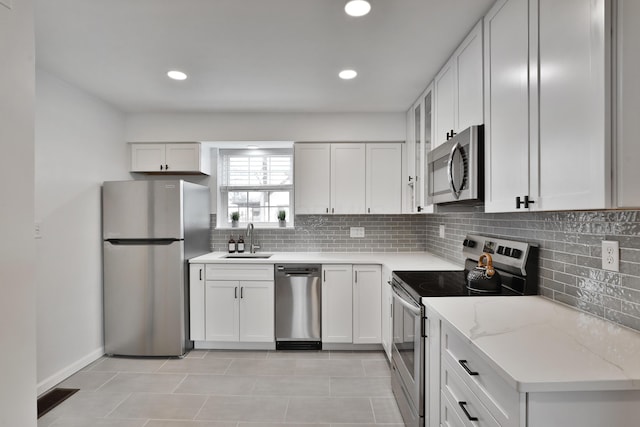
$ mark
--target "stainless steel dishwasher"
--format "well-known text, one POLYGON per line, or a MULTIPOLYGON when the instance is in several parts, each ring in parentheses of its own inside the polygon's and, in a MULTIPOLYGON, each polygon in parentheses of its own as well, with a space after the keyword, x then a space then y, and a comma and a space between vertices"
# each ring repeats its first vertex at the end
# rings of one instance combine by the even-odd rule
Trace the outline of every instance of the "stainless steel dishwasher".
POLYGON ((283 264, 276 265, 275 280, 275 334, 277 350, 296 349, 321 349, 321 266, 316 264, 283 264))

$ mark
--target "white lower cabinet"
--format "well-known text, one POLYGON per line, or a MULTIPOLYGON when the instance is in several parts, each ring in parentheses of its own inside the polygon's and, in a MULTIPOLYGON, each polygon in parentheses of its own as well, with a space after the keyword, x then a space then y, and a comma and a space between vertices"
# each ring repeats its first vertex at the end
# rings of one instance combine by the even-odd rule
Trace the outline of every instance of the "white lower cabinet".
MULTIPOLYGON (((439 366, 439 393, 428 394, 425 403, 427 412, 432 413, 436 410, 437 416, 427 418, 427 427, 447 426, 484 427, 564 427, 568 426, 597 427, 607 426, 624 427, 636 426, 640 411, 640 390, 617 390, 561 391, 563 387, 561 383, 553 387, 558 391, 521 392, 507 382, 478 349, 464 337, 439 318, 432 316, 429 323, 440 330, 440 340, 431 340, 432 344, 438 344, 440 352, 429 352, 430 357, 440 357, 440 361, 429 360, 428 367, 439 366)), ((438 332, 430 328, 432 338, 438 332)), ((432 376, 432 380, 437 382, 438 376, 432 376)))
POLYGON ((190 271, 190 339, 196 341, 226 342, 271 343, 275 342, 274 325, 274 292, 273 265, 225 264, 191 264, 190 271))
POLYGON ((353 344, 377 344, 381 343, 381 269, 380 265, 354 265, 353 270, 354 279, 353 282, 353 344))
POLYGON ((339 264, 335 265, 322 265, 322 315, 321 322, 323 343, 352 343, 353 339, 353 304, 352 277, 353 267, 349 264, 339 264))
POLYGON ((391 361, 392 331, 392 294, 391 287, 392 273, 390 269, 383 267, 382 270, 381 293, 381 342, 388 360, 391 361))
POLYGON ((332 264, 322 266, 322 343, 381 344, 381 267, 377 265, 332 264))

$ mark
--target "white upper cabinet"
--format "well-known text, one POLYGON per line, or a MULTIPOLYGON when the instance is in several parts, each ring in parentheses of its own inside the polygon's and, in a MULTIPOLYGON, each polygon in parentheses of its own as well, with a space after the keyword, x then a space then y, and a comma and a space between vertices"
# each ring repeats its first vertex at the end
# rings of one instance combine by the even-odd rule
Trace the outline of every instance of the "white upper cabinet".
POLYGON ((433 205, 426 206, 427 176, 426 163, 435 131, 433 120, 434 103, 433 90, 434 85, 432 83, 421 95, 412 107, 407 113, 407 166, 408 178, 405 182, 408 186, 405 213, 433 212, 433 205))
POLYGON ((295 143, 295 201, 297 214, 390 214, 402 212, 402 143, 295 143))
POLYGON ((539 161, 537 183, 538 197, 537 203, 540 210, 578 209, 597 209, 610 207, 610 190, 611 186, 609 153, 611 149, 610 128, 610 32, 611 6, 603 0, 539 0, 539 42, 538 49, 539 71, 539 128, 538 145, 539 161))
POLYGON ((294 162, 295 210, 296 214, 328 214, 331 203, 331 189, 330 185, 331 181, 331 144, 323 143, 304 143, 302 144, 295 144, 294 153, 294 162))
POLYGON ((366 212, 366 148, 365 144, 351 143, 343 143, 341 144, 331 144, 331 213, 338 214, 360 214, 366 212))
POLYGON ((638 40, 640 40, 640 2, 636 0, 618 0, 617 5, 618 9, 617 20, 618 27, 617 36, 617 72, 618 86, 616 95, 618 113, 616 127, 617 138, 616 145, 616 177, 617 182, 616 205, 621 208, 640 207, 640 168, 637 163, 640 158, 640 145, 637 141, 640 134, 640 86, 637 81, 640 74, 640 49, 638 49, 638 40))
POLYGON ((474 125, 484 124, 483 103, 483 44, 482 21, 480 21, 459 47, 454 55, 457 74, 456 101, 457 101, 456 120, 456 128, 460 131, 474 125))
POLYGON ((449 60, 436 76, 434 80, 435 102, 435 137, 432 149, 443 143, 448 139, 447 135, 455 128, 455 83, 456 78, 455 73, 455 61, 449 60))
POLYGON ((376 214, 389 214, 398 213, 402 203, 402 195, 400 190, 402 183, 402 148, 401 144, 393 143, 387 144, 366 144, 366 197, 367 213, 376 214))
POLYGON ((162 173, 185 173, 204 174, 209 175, 211 172, 210 150, 205 146, 199 143, 175 143, 159 144, 133 143, 131 146, 131 172, 162 173))
POLYGON ((530 144, 529 121, 529 83, 528 79, 529 59, 529 42, 528 38, 529 16, 528 0, 498 1, 485 18, 485 85, 486 91, 485 106, 485 210, 491 212, 503 212, 515 209, 515 196, 529 193, 529 148, 530 144))
POLYGON ((457 133, 472 125, 479 125, 484 123, 483 103, 483 38, 482 21, 480 21, 467 36, 436 76, 434 80, 434 129, 431 150, 447 140, 447 134, 457 133))
POLYGON ((486 190, 485 211, 492 212, 539 210, 600 209, 610 207, 610 130, 609 73, 611 5, 603 0, 569 0, 561 2, 549 0, 499 0, 485 17, 485 102, 486 190))

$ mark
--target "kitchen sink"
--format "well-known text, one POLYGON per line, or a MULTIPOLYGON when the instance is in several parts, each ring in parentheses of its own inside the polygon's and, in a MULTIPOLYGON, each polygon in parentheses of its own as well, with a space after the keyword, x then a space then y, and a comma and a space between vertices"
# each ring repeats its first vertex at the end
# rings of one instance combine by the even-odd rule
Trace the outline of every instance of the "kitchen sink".
POLYGON ((266 259, 270 258, 273 254, 265 253, 233 253, 223 256, 223 258, 232 259, 266 259))

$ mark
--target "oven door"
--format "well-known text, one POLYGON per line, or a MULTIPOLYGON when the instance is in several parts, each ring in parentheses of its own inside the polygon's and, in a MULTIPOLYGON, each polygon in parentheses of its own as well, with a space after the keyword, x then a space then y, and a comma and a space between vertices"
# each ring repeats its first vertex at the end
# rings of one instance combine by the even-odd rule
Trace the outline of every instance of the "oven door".
POLYGON ((396 283, 392 286, 393 294, 393 335, 392 358, 392 387, 406 426, 421 426, 424 422, 424 391, 423 377, 424 367, 424 343, 421 330, 422 318, 422 308, 405 293, 396 283))

